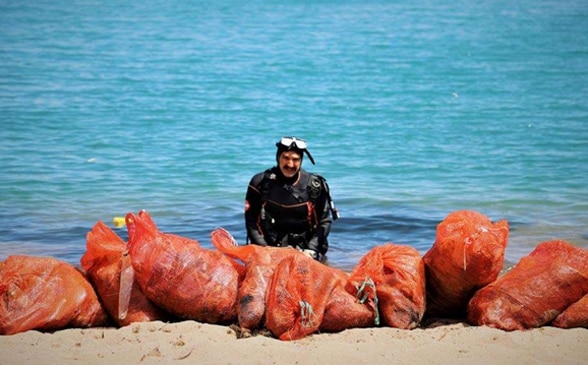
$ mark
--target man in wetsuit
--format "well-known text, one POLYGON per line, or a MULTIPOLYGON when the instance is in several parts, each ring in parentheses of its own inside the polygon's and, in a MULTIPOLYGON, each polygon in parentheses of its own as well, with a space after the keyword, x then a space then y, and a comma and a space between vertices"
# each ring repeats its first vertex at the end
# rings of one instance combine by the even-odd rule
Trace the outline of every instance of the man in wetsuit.
POLYGON ((324 178, 319 175, 309 173, 301 169, 302 161, 305 153, 314 165, 314 160, 309 152, 305 141, 294 137, 284 137, 276 144, 277 148, 276 158, 277 166, 253 176, 248 186, 245 204, 245 219, 248 243, 265 246, 294 247, 314 259, 321 260, 328 250, 328 243, 327 239, 332 222, 331 213, 334 220, 339 217, 331 199, 328 186, 324 178))

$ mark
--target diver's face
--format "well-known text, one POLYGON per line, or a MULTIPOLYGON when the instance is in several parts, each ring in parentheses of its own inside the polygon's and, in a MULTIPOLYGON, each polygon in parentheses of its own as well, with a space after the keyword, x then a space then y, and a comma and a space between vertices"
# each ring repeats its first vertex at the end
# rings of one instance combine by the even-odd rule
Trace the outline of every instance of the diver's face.
POLYGON ((290 178, 296 175, 300 169, 302 160, 300 154, 295 151, 291 150, 292 151, 286 151, 281 154, 279 158, 279 168, 282 173, 286 178, 290 178))

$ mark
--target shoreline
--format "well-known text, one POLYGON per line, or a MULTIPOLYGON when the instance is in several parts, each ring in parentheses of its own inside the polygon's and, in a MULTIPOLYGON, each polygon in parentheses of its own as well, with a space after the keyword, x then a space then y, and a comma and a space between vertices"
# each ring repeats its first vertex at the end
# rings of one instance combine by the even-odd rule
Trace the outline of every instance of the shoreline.
POLYGON ((67 329, 49 333, 30 331, 8 336, 0 336, 0 363, 4 365, 20 365, 44 363, 58 364, 145 364, 168 363, 229 364, 321 364, 329 363, 352 364, 493 364, 497 363, 536 364, 583 364, 588 358, 588 328, 563 329, 547 326, 529 330, 508 332, 483 326, 471 326, 463 322, 443 320, 434 321, 427 326, 409 330, 387 327, 355 328, 336 333, 313 334, 297 341, 283 341, 261 335, 238 339, 235 331, 229 326, 208 324, 187 320, 169 323, 159 321, 134 323, 123 328, 109 327, 105 328, 67 329))

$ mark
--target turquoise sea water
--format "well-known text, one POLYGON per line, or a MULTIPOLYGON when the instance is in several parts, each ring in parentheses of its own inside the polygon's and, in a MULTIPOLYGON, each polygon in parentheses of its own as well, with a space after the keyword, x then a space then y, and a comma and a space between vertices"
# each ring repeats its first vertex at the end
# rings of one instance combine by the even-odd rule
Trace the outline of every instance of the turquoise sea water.
MULTIPOLYGON (((275 142, 284 134, 306 138, 317 165, 305 161, 304 168, 325 175, 343 217, 332 225, 329 265, 349 269, 374 245, 390 242, 410 245, 424 253, 434 241, 436 226, 450 211, 474 209, 495 220, 508 219, 511 229, 506 260, 514 263, 541 242, 561 238, 588 249, 588 3, 584 1, 394 1, 157 1, 135 2, 82 0, 69 2, 0 0, 0 260, 11 254, 49 255, 77 264, 85 249, 85 235, 99 219, 112 225, 112 217, 148 209, 161 230, 194 238, 207 247, 210 232, 218 226, 227 228, 239 242, 244 242, 243 199, 250 176, 274 164, 275 142)), ((116 231, 125 238, 125 228, 116 231)))

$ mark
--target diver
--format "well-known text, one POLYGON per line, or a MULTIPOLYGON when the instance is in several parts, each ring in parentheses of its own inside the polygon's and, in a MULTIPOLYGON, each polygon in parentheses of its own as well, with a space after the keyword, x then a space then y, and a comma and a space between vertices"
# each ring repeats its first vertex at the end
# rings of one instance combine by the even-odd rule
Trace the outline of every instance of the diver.
POLYGON ((314 166, 314 160, 307 148, 307 144, 304 140, 294 137, 283 137, 276 144, 276 166, 253 176, 248 186, 245 203, 245 222, 247 233, 247 243, 265 246, 288 247, 296 248, 311 258, 322 261, 328 250, 328 237, 332 222, 340 216, 332 200, 326 180, 320 175, 309 173, 301 168, 305 153, 314 166))

